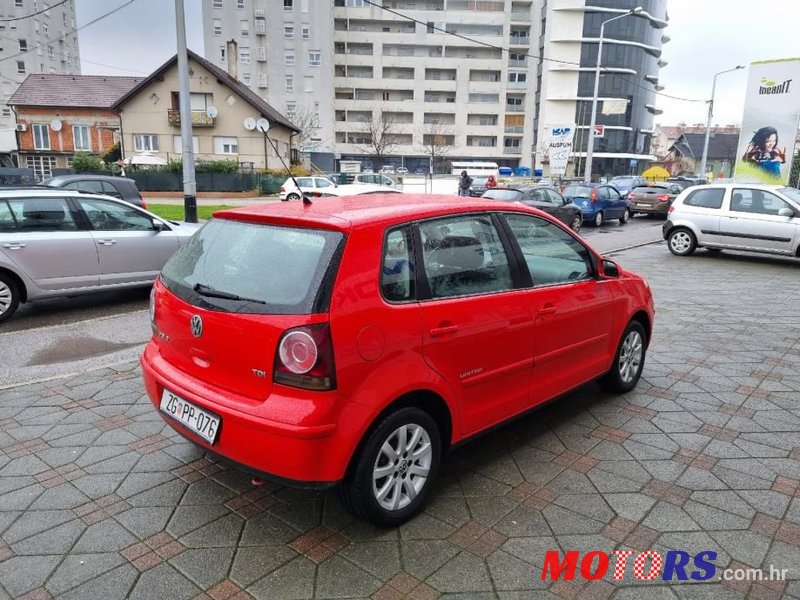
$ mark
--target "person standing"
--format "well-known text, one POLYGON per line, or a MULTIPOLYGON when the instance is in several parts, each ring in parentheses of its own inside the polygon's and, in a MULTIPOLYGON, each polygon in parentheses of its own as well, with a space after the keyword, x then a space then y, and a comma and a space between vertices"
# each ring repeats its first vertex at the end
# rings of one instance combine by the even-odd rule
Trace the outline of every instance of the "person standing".
POLYGON ((467 171, 462 171, 461 176, 459 181, 458 194, 460 196, 470 196, 470 189, 473 181, 471 177, 468 176, 467 171))
POLYGON ((496 179, 494 175, 489 175, 487 179, 486 185, 486 189, 491 189, 497 187, 497 183, 496 179))

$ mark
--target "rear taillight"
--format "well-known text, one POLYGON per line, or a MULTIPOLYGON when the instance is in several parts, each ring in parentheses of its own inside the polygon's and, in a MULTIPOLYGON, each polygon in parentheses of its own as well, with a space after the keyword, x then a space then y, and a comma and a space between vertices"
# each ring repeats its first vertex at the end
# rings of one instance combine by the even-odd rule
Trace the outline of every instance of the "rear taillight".
POLYGON ((140 198, 141 204, 143 209, 147 210, 147 205, 143 198, 140 198))
POLYGON ((333 348, 329 323, 305 326, 288 329, 280 339, 276 353, 273 378, 276 383, 313 391, 328 391, 336 388, 333 348))
POLYGON ((669 201, 670 198, 669 195, 659 195, 655 197, 660 201, 658 202, 665 202, 669 201))
POLYGON ((284 193, 286 192, 286 188, 283 186, 281 186, 279 191, 280 193, 284 193))
POLYGON ((672 213, 675 209, 675 207, 673 203, 668 209, 668 213, 672 213))
POLYGON ((598 196, 596 188, 591 189, 590 201, 591 199, 591 204, 596 204, 598 196))
POLYGON ((156 285, 154 284, 151 290, 149 300, 149 313, 151 326, 155 332, 156 326, 156 305, 155 301, 156 285))

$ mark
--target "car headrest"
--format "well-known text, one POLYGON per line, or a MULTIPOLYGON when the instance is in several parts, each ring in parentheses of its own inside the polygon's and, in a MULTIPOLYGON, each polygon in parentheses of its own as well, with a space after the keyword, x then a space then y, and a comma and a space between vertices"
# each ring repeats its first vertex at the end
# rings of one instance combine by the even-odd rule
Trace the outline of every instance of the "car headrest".
POLYGON ((64 207, 54 202, 49 202, 29 201, 24 203, 23 214, 24 219, 29 220, 56 222, 63 222, 66 218, 64 207))
POLYGON ((433 253, 432 259, 441 265, 461 270, 474 270, 484 266, 484 251, 480 241, 476 238, 468 236, 446 236, 441 241, 438 247, 433 253))

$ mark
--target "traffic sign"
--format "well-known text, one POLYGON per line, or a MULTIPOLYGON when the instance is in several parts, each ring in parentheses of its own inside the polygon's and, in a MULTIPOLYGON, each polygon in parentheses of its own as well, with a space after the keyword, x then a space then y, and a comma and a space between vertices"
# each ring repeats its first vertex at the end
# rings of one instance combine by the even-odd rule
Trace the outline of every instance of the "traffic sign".
POLYGON ((603 138, 604 136, 605 126, 601 124, 596 124, 594 128, 594 137, 597 138, 603 138))

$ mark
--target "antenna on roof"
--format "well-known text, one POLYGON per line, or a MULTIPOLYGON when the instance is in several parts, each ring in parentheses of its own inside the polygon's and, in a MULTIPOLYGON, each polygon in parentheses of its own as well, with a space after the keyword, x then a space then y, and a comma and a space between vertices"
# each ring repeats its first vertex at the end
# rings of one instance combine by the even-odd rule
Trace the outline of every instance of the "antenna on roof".
MULTIPOLYGON (((267 133, 270 127, 270 122, 265 118, 260 118, 255 123, 255 128, 262 132, 273 148, 277 157, 278 157, 289 176, 301 195, 304 205, 312 205, 313 202, 308 194, 303 191, 289 168, 284 161, 274 141, 270 139, 267 133)), ((244 124, 246 129, 250 129, 249 125, 251 124, 252 119, 246 119, 244 124)), ((265 165, 266 163, 266 155, 265 157, 265 165)))

